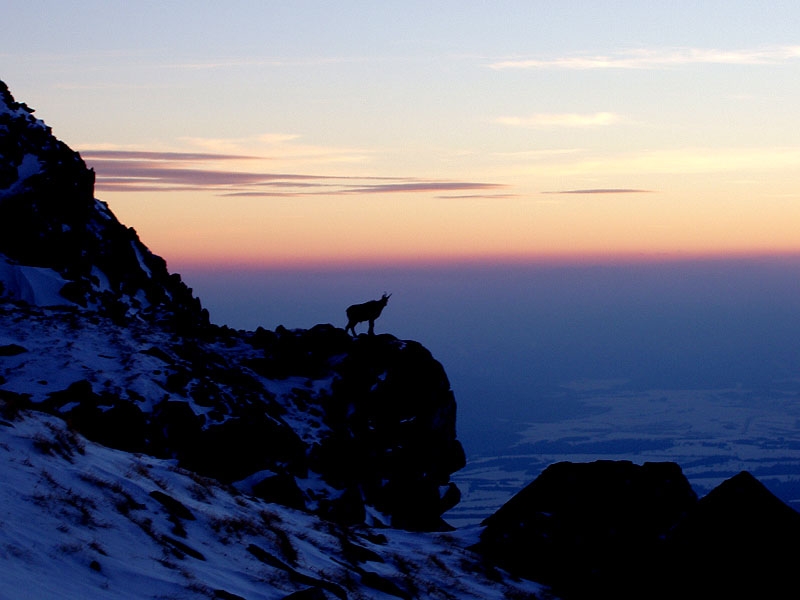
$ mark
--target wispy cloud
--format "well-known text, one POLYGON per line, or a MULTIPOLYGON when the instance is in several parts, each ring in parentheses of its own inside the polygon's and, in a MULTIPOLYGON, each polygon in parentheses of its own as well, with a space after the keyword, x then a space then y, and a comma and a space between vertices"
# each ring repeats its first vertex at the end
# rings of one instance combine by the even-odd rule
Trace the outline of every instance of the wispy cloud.
POLYGON ((435 196, 439 199, 460 200, 465 200, 476 199, 480 200, 484 199, 489 200, 499 200, 519 197, 519 194, 501 193, 479 193, 475 194, 452 194, 435 196))
POLYGON ((397 193, 433 193, 493 190, 504 188, 501 184, 465 181, 432 180, 409 177, 372 177, 352 175, 336 176, 281 172, 266 172, 208 167, 219 162, 255 160, 254 156, 207 153, 95 150, 84 150, 81 155, 96 172, 96 187, 97 191, 130 192, 155 192, 202 191, 228 197, 292 197, 362 195, 397 193))
POLYGON ((522 117, 500 117, 494 120, 499 124, 516 127, 539 128, 566 127, 571 128, 594 127, 607 126, 618 122, 622 119, 617 114, 609 112, 598 112, 589 114, 571 113, 540 113, 522 117))
POLYGON ((784 170, 800 170, 800 147, 749 147, 735 148, 687 147, 619 153, 578 153, 574 156, 555 157, 551 160, 535 161, 518 161, 504 171, 505 176, 547 178, 594 178, 615 176, 620 179, 633 175, 640 177, 645 174, 674 175, 685 175, 735 173, 738 178, 752 177, 754 173, 784 170))
POLYGON ((343 193, 356 194, 360 194, 410 192, 435 192, 452 191, 475 190, 490 190, 505 187, 499 184, 472 182, 446 181, 423 181, 408 180, 400 183, 382 184, 377 184, 353 188, 343 191, 343 193))
POLYGON ((593 189, 579 189, 571 190, 549 191, 541 192, 544 194, 575 194, 579 195, 588 194, 628 194, 653 193, 653 190, 626 188, 595 188, 593 189))
POLYGON ((226 138, 184 137, 180 139, 181 143, 209 154, 228 155, 244 155, 257 154, 259 158, 268 157, 276 160, 319 164, 326 163, 362 163, 369 159, 374 151, 360 148, 321 146, 303 143, 297 134, 269 133, 242 138, 226 138))
POLYGON ((363 55, 365 56, 321 56, 301 58, 262 57, 248 58, 234 58, 214 57, 188 62, 172 62, 157 65, 162 68, 181 70, 213 70, 251 68, 293 68, 326 66, 330 65, 375 62, 383 59, 380 57, 363 55))
POLYGON ((701 64, 750 65, 779 64, 800 58, 800 44, 757 48, 729 50, 710 48, 699 48, 685 47, 650 49, 645 48, 624 50, 608 54, 579 54, 550 58, 514 58, 495 61, 489 64, 490 68, 498 70, 511 69, 565 69, 578 70, 601 69, 632 69, 665 68, 701 64))
POLYGON ((99 149, 82 151, 81 155, 86 160, 114 160, 119 161, 140 160, 163 161, 206 161, 221 160, 225 161, 234 160, 244 160, 260 158, 260 157, 241 155, 214 153, 180 152, 139 151, 129 150, 110 150, 99 149))
POLYGON ((473 182, 416 180, 411 178, 378 178, 378 183, 366 178, 351 177, 335 178, 322 177, 323 183, 307 183, 292 181, 278 181, 256 185, 270 188, 258 190, 253 189, 223 193, 222 195, 232 197, 292 197, 365 195, 403 193, 438 193, 450 191, 477 190, 492 190, 506 187, 500 184, 473 182), (387 179, 392 180, 392 183, 381 183, 387 179))

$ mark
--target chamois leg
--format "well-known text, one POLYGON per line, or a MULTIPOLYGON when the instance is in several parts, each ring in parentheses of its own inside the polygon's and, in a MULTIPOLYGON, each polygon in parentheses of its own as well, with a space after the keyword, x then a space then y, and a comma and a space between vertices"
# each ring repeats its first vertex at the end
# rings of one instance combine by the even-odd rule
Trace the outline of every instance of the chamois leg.
POLYGON ((370 319, 372 320, 369 320, 369 327, 368 334, 370 335, 374 335, 374 319, 370 319))
POLYGON ((352 329, 352 334, 354 338, 356 335, 354 327, 356 325, 352 321, 348 321, 345 331, 349 334, 352 329))

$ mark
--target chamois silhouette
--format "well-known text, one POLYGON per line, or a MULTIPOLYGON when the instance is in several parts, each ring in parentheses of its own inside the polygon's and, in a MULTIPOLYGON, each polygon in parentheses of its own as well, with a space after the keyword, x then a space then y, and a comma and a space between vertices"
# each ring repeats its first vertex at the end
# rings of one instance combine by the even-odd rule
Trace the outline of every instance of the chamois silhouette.
POLYGON ((346 310, 346 314, 348 318, 348 322, 345 329, 347 332, 352 331, 352 335, 356 337, 355 325, 362 322, 369 321, 369 335, 374 335, 374 322, 380 315, 383 309, 386 305, 391 294, 387 295, 385 291, 380 300, 373 300, 360 304, 351 305, 346 310))

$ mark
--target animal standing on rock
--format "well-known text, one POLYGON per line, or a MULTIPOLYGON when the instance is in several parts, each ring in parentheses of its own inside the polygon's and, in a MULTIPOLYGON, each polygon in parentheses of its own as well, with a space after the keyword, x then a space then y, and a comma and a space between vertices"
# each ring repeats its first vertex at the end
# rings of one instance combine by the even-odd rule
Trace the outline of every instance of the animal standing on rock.
POLYGON ((348 332, 352 331, 354 337, 357 335, 354 328, 356 324, 367 321, 369 322, 369 326, 368 335, 374 335, 374 322, 380 315, 383 309, 386 305, 391 294, 387 295, 385 291, 380 300, 373 300, 360 304, 351 305, 346 310, 346 314, 348 318, 348 322, 345 330, 348 332))

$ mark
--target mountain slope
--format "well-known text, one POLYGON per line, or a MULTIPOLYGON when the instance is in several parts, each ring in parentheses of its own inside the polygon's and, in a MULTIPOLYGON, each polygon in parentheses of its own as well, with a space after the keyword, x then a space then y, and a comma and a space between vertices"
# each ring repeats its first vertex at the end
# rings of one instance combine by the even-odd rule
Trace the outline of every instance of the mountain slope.
POLYGON ((105 204, 93 198, 94 172, 0 83, 0 315, 0 398, 20 406, 35 406, 64 418, 79 432, 110 447, 180 460, 180 465, 262 497, 346 523, 378 522, 408 529, 430 530, 448 527, 440 518, 461 496, 449 476, 466 461, 455 431, 455 401, 443 368, 421 345, 386 335, 352 338, 342 330, 323 324, 310 330, 242 332, 210 325, 207 313, 177 275, 168 273, 165 261, 148 250, 132 230, 120 224, 105 204))
POLYGON ((497 571, 485 573, 477 557, 466 549, 465 533, 411 533, 398 530, 347 527, 241 493, 231 487, 181 468, 173 461, 113 450, 86 440, 59 419, 37 412, 11 410, 7 405, 0 426, 0 559, 4 573, 0 587, 0 598, 106 598, 110 599, 173 598, 273 599, 308 590, 303 598, 489 598, 530 597, 542 588, 530 582, 503 582, 497 571))
POLYGON ((433 531, 449 529, 440 515, 458 501, 459 493, 448 477, 465 463, 455 428, 455 401, 442 366, 419 344, 385 335, 352 337, 328 324, 307 330, 239 331, 213 326, 192 291, 93 195, 94 173, 0 82, 0 454, 0 556, 4 569, 0 597, 185 598, 478 598, 529 597, 540 585, 508 581, 493 568, 486 574, 462 534, 416 533, 386 527, 433 531))
POLYGON ((173 326, 183 327, 208 323, 208 316, 178 275, 168 273, 165 261, 152 253, 142 244, 134 230, 119 223, 106 204, 94 198, 94 172, 86 167, 79 154, 54 137, 50 128, 34 117, 30 108, 15 101, 4 82, 0 81, 0 282, 7 297, 40 304, 53 304, 59 299, 51 293, 37 298, 31 294, 45 278, 49 292, 58 291, 61 302, 90 308, 117 319, 141 312, 170 321, 173 326))

